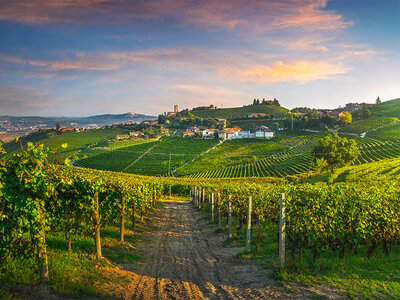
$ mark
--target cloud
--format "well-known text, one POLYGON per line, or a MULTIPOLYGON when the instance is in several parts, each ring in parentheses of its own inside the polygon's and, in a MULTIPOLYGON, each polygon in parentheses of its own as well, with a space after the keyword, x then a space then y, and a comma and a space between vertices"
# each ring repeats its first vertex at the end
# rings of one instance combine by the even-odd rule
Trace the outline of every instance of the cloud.
POLYGON ((329 79, 334 75, 345 74, 351 69, 341 64, 336 64, 320 61, 312 62, 314 61, 297 61, 289 63, 285 63, 281 61, 277 61, 270 65, 257 65, 242 69, 229 68, 223 71, 226 77, 231 77, 240 81, 249 82, 264 82, 268 83, 285 82, 292 82, 305 83, 311 81, 322 79, 329 79))
POLYGON ((301 28, 309 30, 337 30, 351 26, 352 22, 344 20, 342 16, 334 11, 326 11, 326 0, 305 0, 301 1, 293 0, 278 1, 274 0, 255 1, 241 0, 157 0, 142 1, 138 0, 40 0, 35 1, 27 0, 12 1, 6 0, 0 0, 0 20, 13 21, 29 24, 42 24, 57 23, 82 25, 105 24, 126 24, 139 23, 145 21, 166 21, 179 26, 188 26, 210 30, 230 30, 237 29, 254 30, 260 32, 264 32, 277 29, 292 28, 301 28))
POLYGON ((10 114, 19 115, 23 115, 29 111, 29 113, 42 111, 45 108, 53 106, 53 102, 50 95, 42 89, 43 90, 38 89, 35 87, 24 86, 20 86, 0 85, 0 115, 10 114))

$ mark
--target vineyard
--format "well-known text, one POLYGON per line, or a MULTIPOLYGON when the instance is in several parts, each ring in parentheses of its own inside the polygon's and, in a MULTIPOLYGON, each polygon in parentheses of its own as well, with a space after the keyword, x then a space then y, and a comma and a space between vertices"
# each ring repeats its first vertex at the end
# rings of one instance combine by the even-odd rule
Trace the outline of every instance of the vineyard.
MULTIPOLYGON (((79 154, 82 150, 86 150, 83 155, 90 155, 94 153, 92 148, 100 145, 102 147, 108 146, 105 141, 112 139, 121 134, 129 134, 129 131, 116 128, 109 128, 107 129, 98 129, 88 130, 81 132, 71 132, 59 134, 54 130, 39 132, 35 132, 20 138, 20 142, 25 145, 29 142, 35 143, 38 142, 42 143, 46 147, 50 147, 57 149, 54 153, 50 153, 48 158, 50 162, 56 161, 61 163, 62 162, 69 157, 79 154), (68 144, 68 148, 64 149, 59 147, 64 143, 68 144)), ((12 141, 4 145, 4 147, 9 155, 20 150, 20 144, 12 141)), ((101 152, 98 149, 97 152, 101 152)))
POLYGON ((367 119, 351 123, 339 129, 339 132, 348 133, 359 134, 373 130, 390 125, 396 122, 398 122, 398 118, 370 118, 372 119, 367 119))
POLYGON ((400 136, 400 123, 396 123, 391 125, 376 129, 376 130, 368 132, 367 137, 373 138, 385 141, 386 140, 398 140, 400 136))
POLYGON ((399 157, 400 157, 400 143, 397 141, 385 141, 385 142, 373 140, 366 139, 362 139, 358 141, 358 146, 360 153, 359 157, 351 164, 355 165, 372 162, 399 157))
POLYGON ((312 157, 310 153, 311 148, 317 141, 319 137, 318 135, 311 135, 307 136, 302 136, 293 139, 285 140, 287 143, 284 151, 278 152, 252 162, 230 166, 220 169, 186 175, 186 177, 193 178, 224 178, 247 177, 284 177, 309 171, 311 167, 312 157), (295 140, 297 142, 291 145, 295 140))
POLYGON ((169 169, 172 170, 206 150, 217 144, 217 140, 194 139, 174 136, 160 140, 122 148, 107 152, 77 161, 82 165, 86 167, 102 170, 106 170, 124 172, 143 175, 150 175, 157 176, 167 174, 169 169))
POLYGON ((269 115, 273 115, 276 118, 284 118, 287 114, 287 109, 279 106, 269 105, 259 105, 250 105, 241 107, 231 108, 220 108, 209 110, 194 110, 190 112, 197 117, 204 118, 222 118, 230 120, 234 119, 245 118, 252 113, 264 113, 269 115))
MULTIPOLYGON (((135 232, 135 224, 144 218, 161 196, 171 194, 181 194, 202 195, 202 205, 195 203, 203 209, 213 206, 221 229, 233 222, 235 227, 230 227, 232 236, 241 239, 245 233, 248 199, 253 198, 251 217, 257 230, 253 230, 251 251, 258 251, 263 236, 276 236, 279 222, 279 198, 283 192, 286 196, 286 249, 288 253, 287 265, 302 264, 303 257, 311 257, 314 263, 329 253, 341 259, 359 254, 373 257, 375 252, 381 251, 397 260, 398 244, 400 240, 400 191, 398 183, 368 186, 356 184, 313 185, 307 184, 259 184, 247 182, 235 183, 228 180, 212 181, 189 179, 143 177, 112 172, 46 165, 46 150, 41 146, 29 144, 27 150, 2 163, 0 193, 1 220, 0 227, 0 259, 9 262, 27 257, 35 258, 42 281, 46 280, 49 276, 46 236, 61 232, 65 239, 66 251, 70 251, 81 236, 93 237, 95 258, 102 258, 101 229, 110 226, 119 229, 119 240, 124 241, 125 223, 135 232), (213 205, 209 201, 211 193, 215 196, 213 205), (233 221, 226 219, 231 214, 233 221)), ((388 288, 377 288, 380 293, 390 296, 400 292, 400 287, 392 283, 388 288)), ((400 278, 398 272, 392 276, 400 278)), ((306 142, 298 147, 306 147, 306 142)))

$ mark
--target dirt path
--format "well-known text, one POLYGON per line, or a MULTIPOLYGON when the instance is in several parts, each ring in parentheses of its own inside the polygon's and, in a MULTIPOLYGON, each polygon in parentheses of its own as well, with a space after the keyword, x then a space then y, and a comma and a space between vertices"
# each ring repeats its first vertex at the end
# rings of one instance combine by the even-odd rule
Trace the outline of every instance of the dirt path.
POLYGON ((133 273, 131 284, 120 291, 119 296, 126 299, 266 299, 274 298, 301 299, 315 298, 316 294, 312 289, 287 288, 278 286, 271 280, 266 271, 252 264, 244 264, 235 255, 243 250, 239 248, 223 248, 224 235, 215 233, 215 227, 211 225, 188 202, 170 201, 163 201, 164 207, 156 212, 144 237, 152 242, 138 245, 136 251, 142 257, 141 264, 125 265, 120 267, 133 273))

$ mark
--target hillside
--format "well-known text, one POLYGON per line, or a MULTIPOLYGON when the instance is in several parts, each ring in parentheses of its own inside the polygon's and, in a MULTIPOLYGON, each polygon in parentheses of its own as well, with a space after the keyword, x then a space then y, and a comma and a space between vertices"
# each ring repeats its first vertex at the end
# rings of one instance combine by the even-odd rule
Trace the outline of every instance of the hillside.
POLYGON ((172 136, 160 140, 133 146, 121 148, 114 151, 109 151, 87 158, 78 161, 78 163, 86 167, 95 169, 117 171, 136 174, 158 176, 167 175, 169 168, 171 171, 205 151, 216 145, 218 141, 214 139, 200 139, 184 138, 177 136, 172 136))
POLYGON ((387 117, 393 117, 400 118, 400 98, 399 98, 391 100, 387 101, 386 101, 379 104, 375 105, 371 108, 371 112, 372 116, 387 117))
POLYGON ((235 119, 245 118, 248 114, 253 113, 263 113, 268 115, 272 115, 276 118, 282 118, 286 116, 288 109, 279 106, 271 105, 260 104, 258 105, 250 105, 241 107, 227 108, 220 108, 209 110, 192 110, 191 113, 197 117, 206 118, 208 117, 213 118, 222 118, 230 120, 235 119))
POLYGON ((104 146, 101 143, 109 139, 113 139, 117 135, 130 133, 126 130, 117 128, 109 128, 107 129, 94 129, 81 132, 69 132, 60 134, 54 130, 49 130, 34 132, 20 138, 18 142, 12 141, 4 144, 4 149, 7 151, 8 155, 20 149, 20 144, 25 145, 29 142, 37 143, 38 142, 42 143, 46 147, 51 147, 58 150, 54 153, 50 154, 49 159, 50 163, 56 161, 62 162, 67 158, 76 154, 80 151, 86 148, 90 148, 96 146, 104 146), (63 143, 67 143, 68 147, 65 149, 60 148, 63 143))

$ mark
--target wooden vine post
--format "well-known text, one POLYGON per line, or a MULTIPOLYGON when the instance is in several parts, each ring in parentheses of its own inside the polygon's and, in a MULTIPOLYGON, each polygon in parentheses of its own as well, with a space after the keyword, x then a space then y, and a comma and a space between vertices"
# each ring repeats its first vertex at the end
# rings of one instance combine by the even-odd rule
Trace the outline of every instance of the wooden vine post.
POLYGON ((213 224, 214 222, 214 194, 212 191, 211 196, 211 220, 213 224))
POLYGON ((132 212, 132 226, 134 233, 136 230, 136 224, 135 209, 135 199, 133 199, 132 212))
POLYGON ((205 188, 203 188, 202 195, 202 208, 204 211, 205 207, 205 199, 206 195, 205 197, 206 192, 205 188))
POLYGON ((285 198, 285 194, 281 192, 280 197, 280 217, 279 238, 279 255, 281 268, 285 267, 284 266, 285 258, 285 223, 286 219, 285 198))
MULTIPOLYGON (((143 192, 143 203, 146 203, 145 189, 145 185, 144 184, 142 188, 143 192)), ((143 221, 144 215, 143 210, 141 210, 140 215, 141 213, 141 217, 140 221, 143 221)))
POLYGON ((121 209, 120 226, 120 242, 123 242, 124 240, 124 226, 125 208, 125 197, 122 197, 121 200, 121 209))
POLYGON ((44 217, 44 215, 41 223, 42 227, 42 240, 43 246, 39 253, 40 263, 40 279, 42 282, 50 280, 49 279, 48 266, 48 262, 47 251, 45 241, 45 226, 44 221, 45 223, 44 217))
POLYGON ((251 222, 252 204, 252 197, 249 197, 248 200, 247 218, 247 224, 246 241, 246 252, 250 252, 251 238, 251 222))
POLYGON ((217 198, 217 206, 218 222, 218 227, 221 227, 221 212, 219 204, 220 204, 220 194, 218 191, 217 198))
POLYGON ((99 208, 99 204, 98 193, 96 193, 94 197, 95 199, 95 209, 94 220, 95 238, 96 258, 99 259, 102 257, 101 249, 100 230, 100 223, 99 208))
POLYGON ((232 238, 232 218, 231 201, 231 195, 229 195, 228 198, 227 208, 228 210, 228 220, 229 234, 229 238, 232 238))

